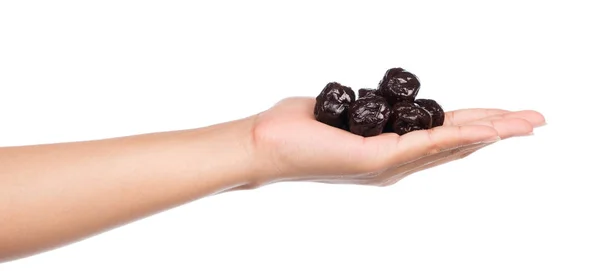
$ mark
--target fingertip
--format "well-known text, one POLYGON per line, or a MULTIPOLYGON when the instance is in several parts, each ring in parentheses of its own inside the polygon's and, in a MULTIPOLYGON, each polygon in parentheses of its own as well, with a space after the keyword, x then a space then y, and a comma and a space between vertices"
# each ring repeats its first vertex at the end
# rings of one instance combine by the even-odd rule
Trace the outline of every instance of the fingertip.
POLYGON ((529 134, 533 133, 533 127, 534 129, 536 125, 527 120, 522 120, 524 121, 523 126, 523 130, 527 133, 525 134, 529 134))
POLYGON ((542 126, 546 124, 546 120, 544 116, 544 115, 537 111, 533 110, 525 110, 523 111, 522 111, 526 117, 527 121, 529 121, 534 128, 542 126))
POLYGON ((498 127, 502 127, 500 134, 502 139, 506 139, 517 136, 525 136, 533 134, 534 127, 530 121, 525 119, 518 118, 509 119, 500 121, 498 121, 498 127))

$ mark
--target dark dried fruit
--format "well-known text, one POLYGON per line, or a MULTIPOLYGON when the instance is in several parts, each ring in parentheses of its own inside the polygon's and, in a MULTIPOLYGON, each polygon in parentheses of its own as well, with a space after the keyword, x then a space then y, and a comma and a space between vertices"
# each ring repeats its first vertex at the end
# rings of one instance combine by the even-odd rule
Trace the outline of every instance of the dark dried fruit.
POLYGON ((314 115, 317 120, 326 124, 343 129, 352 133, 366 137, 378 135, 382 133, 395 133, 401 135, 414 131, 428 129, 443 125, 445 118, 445 113, 442 107, 433 99, 416 99, 420 89, 420 82, 417 76, 402 68, 396 67, 387 70, 376 89, 370 88, 362 88, 358 90, 358 98, 352 89, 335 82, 328 83, 317 97, 314 111, 314 115))
POLYGON ((414 131, 419 130, 423 130, 428 129, 432 127, 432 120, 431 116, 428 111, 413 103, 409 102, 399 102, 394 105, 388 122, 389 129, 398 134, 401 135, 414 131))
POLYGON ((396 104, 397 102, 408 101, 414 101, 420 89, 420 81, 415 75, 401 68, 393 68, 388 70, 387 70, 383 78, 379 83, 379 87, 378 88, 382 96, 386 98, 389 104, 396 104))
POLYGON ((375 136, 381 134, 390 116, 391 109, 384 98, 373 93, 370 93, 358 99, 353 103, 351 105, 348 112, 349 114, 349 132, 366 137, 375 136))
POLYGON ((328 125, 342 129, 348 130, 348 117, 347 110, 351 103, 356 99, 354 91, 349 87, 340 84, 336 82, 329 82, 316 98, 316 102, 314 110, 314 115, 317 120, 328 125))
POLYGON ((431 99, 416 99, 415 103, 430 113, 432 117, 432 127, 442 126, 444 122, 445 118, 445 114, 443 109, 435 100, 431 99))
POLYGON ((372 93, 379 96, 382 96, 380 91, 378 89, 366 88, 362 88, 358 90, 358 98, 361 98, 365 96, 370 93, 372 93))

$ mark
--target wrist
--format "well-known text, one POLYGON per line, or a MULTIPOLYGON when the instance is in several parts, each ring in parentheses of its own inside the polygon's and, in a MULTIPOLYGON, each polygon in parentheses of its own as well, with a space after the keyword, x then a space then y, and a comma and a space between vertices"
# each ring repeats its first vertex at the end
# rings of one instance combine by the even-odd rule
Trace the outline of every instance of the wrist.
POLYGON ((254 129, 256 115, 246 118, 202 128, 198 129, 195 137, 199 144, 197 147, 200 159, 209 159, 210 163, 200 164, 200 172, 206 172, 208 171, 217 172, 221 177, 223 185, 227 190, 234 189, 250 189, 262 186, 270 182, 276 177, 262 147, 256 144, 254 129))

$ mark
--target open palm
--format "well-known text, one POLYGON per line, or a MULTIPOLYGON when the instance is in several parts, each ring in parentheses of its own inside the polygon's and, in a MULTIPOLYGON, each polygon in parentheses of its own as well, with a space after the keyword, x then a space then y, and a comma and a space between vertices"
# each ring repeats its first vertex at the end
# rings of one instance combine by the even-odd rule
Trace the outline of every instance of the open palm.
POLYGON ((539 113, 529 110, 513 112, 499 109, 466 109, 447 112, 444 125, 432 129, 411 132, 402 136, 390 132, 373 137, 362 137, 316 121, 313 112, 316 99, 308 97, 295 97, 282 100, 270 109, 256 116, 254 135, 256 146, 273 162, 272 166, 277 169, 277 180, 307 180, 320 182, 365 184, 385 186, 390 185, 415 172, 465 157, 473 152, 499 140, 531 133, 534 128, 544 124, 546 119, 539 113))

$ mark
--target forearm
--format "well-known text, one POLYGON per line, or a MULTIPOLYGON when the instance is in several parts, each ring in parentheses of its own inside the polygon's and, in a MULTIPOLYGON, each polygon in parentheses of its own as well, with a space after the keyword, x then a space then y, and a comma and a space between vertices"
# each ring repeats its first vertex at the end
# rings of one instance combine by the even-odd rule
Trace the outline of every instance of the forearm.
POLYGON ((0 262, 28 255, 62 245, 195 199, 237 187, 252 186, 258 182, 261 177, 257 170, 257 160, 253 159, 253 148, 251 132, 252 124, 250 119, 246 119, 199 129, 142 135, 104 140, 46 145, 0 148, 0 262))

